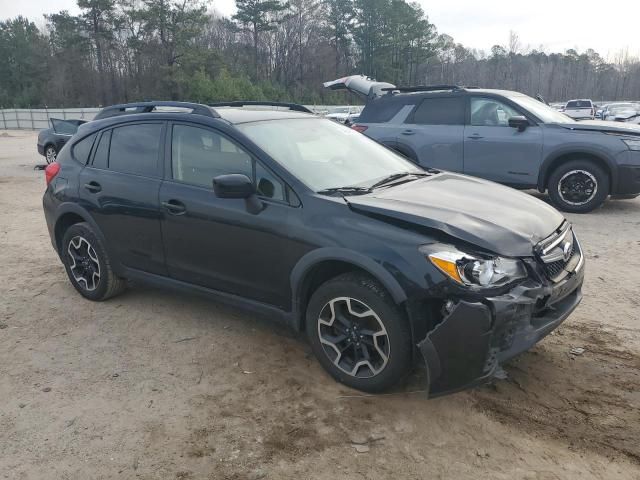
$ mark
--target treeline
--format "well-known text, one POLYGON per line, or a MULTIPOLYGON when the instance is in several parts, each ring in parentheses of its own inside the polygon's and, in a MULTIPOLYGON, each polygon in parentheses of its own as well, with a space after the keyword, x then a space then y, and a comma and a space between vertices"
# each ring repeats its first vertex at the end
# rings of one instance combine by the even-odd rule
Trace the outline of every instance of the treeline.
POLYGON ((81 13, 75 16, 66 11, 45 16, 45 28, 38 28, 33 21, 20 17, 0 22, 0 107, 85 106, 149 99, 178 99, 204 102, 220 100, 249 99, 285 100, 321 104, 342 103, 356 100, 343 93, 322 90, 321 82, 357 72, 400 85, 451 83, 518 90, 534 95, 539 93, 549 101, 580 97, 599 99, 640 99, 640 61, 623 54, 609 62, 592 50, 551 54, 522 47, 516 34, 512 33, 506 46, 494 46, 489 53, 470 49, 438 32, 418 3, 396 0, 236 0, 237 13, 229 18, 216 14, 209 3, 198 0, 77 0, 81 13))

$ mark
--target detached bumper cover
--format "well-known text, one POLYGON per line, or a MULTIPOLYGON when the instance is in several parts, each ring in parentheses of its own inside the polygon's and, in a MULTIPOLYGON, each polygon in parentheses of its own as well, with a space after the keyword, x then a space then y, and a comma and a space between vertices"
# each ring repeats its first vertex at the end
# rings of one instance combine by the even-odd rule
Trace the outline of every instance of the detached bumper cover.
POLYGON ((624 165, 619 166, 617 187, 613 195, 636 195, 640 193, 640 166, 624 165))
POLYGON ((506 294, 488 298, 481 302, 459 301, 447 316, 417 346, 425 360, 428 373, 429 390, 432 395, 451 393, 484 383, 492 377, 499 364, 528 350, 561 324, 579 304, 582 298, 581 289, 584 277, 584 267, 555 285, 544 285, 530 280, 516 287, 506 294))

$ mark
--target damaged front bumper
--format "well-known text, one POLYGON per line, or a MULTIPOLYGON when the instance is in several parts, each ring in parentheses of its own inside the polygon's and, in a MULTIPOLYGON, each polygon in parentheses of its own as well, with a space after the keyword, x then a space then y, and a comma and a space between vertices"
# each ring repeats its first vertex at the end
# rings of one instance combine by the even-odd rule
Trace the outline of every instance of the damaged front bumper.
POLYGON ((530 279, 504 294, 474 301, 459 299, 442 320, 417 346, 425 361, 428 374, 429 389, 431 396, 451 393, 484 383, 491 379, 500 364, 529 349, 561 324, 579 304, 582 298, 581 289, 584 277, 584 268, 580 268, 557 283, 538 282, 530 279))

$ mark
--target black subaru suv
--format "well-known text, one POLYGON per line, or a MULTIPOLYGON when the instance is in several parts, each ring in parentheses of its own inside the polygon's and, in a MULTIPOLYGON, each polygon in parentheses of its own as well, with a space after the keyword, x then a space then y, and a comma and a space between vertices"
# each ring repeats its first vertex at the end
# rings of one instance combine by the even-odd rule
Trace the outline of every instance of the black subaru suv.
POLYGON ((266 313, 307 334, 318 361, 335 379, 363 391, 381 391, 396 384, 419 358, 423 358, 432 395, 455 391, 490 379, 500 363, 526 350, 559 325, 580 304, 585 259, 571 226, 558 211, 533 197, 481 179, 421 168, 355 130, 304 112, 304 107, 273 110, 243 107, 172 103, 180 112, 158 111, 115 116, 83 125, 46 171, 47 188, 42 201, 52 242, 76 291, 90 300, 105 300, 121 292, 129 279, 185 289, 266 313))

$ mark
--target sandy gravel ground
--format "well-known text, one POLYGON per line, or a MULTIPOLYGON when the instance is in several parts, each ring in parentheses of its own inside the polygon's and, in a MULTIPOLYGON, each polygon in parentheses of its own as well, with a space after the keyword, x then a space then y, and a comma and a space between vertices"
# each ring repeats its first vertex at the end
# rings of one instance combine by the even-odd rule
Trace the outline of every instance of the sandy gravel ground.
POLYGON ((169 479, 379 479, 383 478, 440 479, 640 479, 640 201, 609 201, 601 210, 586 216, 570 216, 589 259, 584 302, 560 329, 526 354, 507 365, 508 379, 471 391, 432 400, 413 392, 421 388, 419 373, 392 395, 364 396, 335 383, 321 369, 304 341, 287 331, 255 316, 197 297, 135 285, 123 295, 101 304, 82 299, 72 288, 50 244, 41 208, 44 174, 32 168, 43 160, 35 151, 35 133, 0 131, 0 479, 91 479, 114 478, 169 479), (568 354, 572 346, 586 349, 580 357, 568 354))

